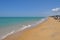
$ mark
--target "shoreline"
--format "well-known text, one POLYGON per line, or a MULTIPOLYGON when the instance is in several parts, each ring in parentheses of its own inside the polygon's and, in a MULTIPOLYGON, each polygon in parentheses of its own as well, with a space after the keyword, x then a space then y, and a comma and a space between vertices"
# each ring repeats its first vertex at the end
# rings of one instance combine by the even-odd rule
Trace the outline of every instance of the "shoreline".
POLYGON ((27 29, 27 30, 32 28, 39 24, 40 24, 46 20, 48 19, 46 18, 44 18, 42 19, 36 23, 31 25, 26 25, 28 26, 22 25, 24 26, 16 31, 13 30, 13 31, 7 34, 0 39, 2 40, 6 38, 6 37, 14 34, 25 30, 27 29))
POLYGON ((42 22, 37 24, 36 26, 32 27, 25 28, 24 30, 18 32, 8 36, 2 40, 56 40, 54 39, 59 40, 60 40, 60 23, 58 19, 55 19, 55 17, 50 17, 52 16, 48 17, 48 19, 42 22))

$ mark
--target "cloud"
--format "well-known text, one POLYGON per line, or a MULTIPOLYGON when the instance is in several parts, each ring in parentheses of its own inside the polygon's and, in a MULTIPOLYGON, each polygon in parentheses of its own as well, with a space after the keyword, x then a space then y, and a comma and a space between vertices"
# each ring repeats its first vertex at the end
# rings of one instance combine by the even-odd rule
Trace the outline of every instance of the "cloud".
POLYGON ((54 12, 60 12, 60 8, 55 8, 51 10, 54 12))

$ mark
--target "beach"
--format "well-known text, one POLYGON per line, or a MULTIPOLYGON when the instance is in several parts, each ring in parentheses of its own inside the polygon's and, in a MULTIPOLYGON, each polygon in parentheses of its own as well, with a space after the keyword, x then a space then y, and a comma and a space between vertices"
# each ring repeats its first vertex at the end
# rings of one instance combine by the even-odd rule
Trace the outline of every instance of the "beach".
POLYGON ((60 40, 60 1, 58 0, 0 0, 0 40, 60 40))
POLYGON ((60 40, 60 24, 59 20, 57 20, 52 17, 48 17, 47 20, 43 21, 45 22, 40 23, 34 27, 28 28, 24 30, 20 31, 8 36, 2 40, 60 40))

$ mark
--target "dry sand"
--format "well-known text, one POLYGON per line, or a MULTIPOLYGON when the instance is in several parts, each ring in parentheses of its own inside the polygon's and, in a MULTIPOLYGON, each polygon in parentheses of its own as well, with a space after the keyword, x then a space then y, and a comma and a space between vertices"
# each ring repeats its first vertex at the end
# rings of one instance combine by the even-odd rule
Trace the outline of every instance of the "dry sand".
POLYGON ((42 23, 37 25, 36 27, 29 29, 23 30, 25 31, 18 32, 9 36, 2 40, 60 40, 60 24, 59 20, 55 20, 54 18, 50 17, 48 17, 48 19, 42 23))

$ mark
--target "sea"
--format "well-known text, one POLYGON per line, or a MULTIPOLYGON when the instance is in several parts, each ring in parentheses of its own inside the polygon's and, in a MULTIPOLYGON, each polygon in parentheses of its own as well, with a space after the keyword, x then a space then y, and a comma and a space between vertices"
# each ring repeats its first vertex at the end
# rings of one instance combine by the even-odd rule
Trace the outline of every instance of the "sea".
POLYGON ((31 26, 34 24, 38 23, 40 20, 46 18, 44 17, 0 17, 0 40, 2 38, 9 33, 13 31, 16 32, 14 31, 18 31, 17 30, 30 25, 31 26))

